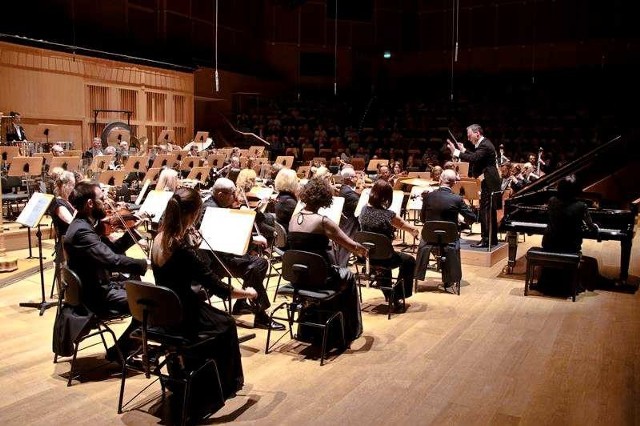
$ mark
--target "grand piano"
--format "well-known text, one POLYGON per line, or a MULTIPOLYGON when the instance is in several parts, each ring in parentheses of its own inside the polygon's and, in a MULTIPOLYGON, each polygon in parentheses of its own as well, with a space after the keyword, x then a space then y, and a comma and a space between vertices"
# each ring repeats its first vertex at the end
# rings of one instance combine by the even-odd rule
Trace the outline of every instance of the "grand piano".
POLYGON ((638 146, 619 136, 603 144, 572 162, 544 176, 513 194, 504 204, 504 216, 499 228, 507 234, 506 238, 509 246, 507 272, 512 273, 517 253, 517 233, 534 234, 544 234, 548 223, 547 202, 556 192, 557 183, 569 174, 574 174, 583 187, 582 199, 590 206, 589 210, 592 220, 601 228, 596 232, 585 231, 584 238, 600 241, 609 240, 619 241, 621 250, 619 279, 623 284, 627 280, 634 229, 640 201, 640 159, 638 146))

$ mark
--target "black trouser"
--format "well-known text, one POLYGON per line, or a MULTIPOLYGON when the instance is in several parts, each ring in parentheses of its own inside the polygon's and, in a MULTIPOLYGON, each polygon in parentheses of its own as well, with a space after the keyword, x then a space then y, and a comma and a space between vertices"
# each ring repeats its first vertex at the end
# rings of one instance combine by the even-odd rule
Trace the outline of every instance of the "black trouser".
POLYGON ((489 243, 489 220, 491 220, 491 244, 497 244, 497 232, 498 228, 497 223, 497 210, 499 203, 496 198, 500 196, 499 193, 494 196, 493 205, 491 202, 491 191, 484 180, 481 185, 480 208, 480 215, 479 219, 481 226, 481 236, 482 242, 489 243))
MULTIPOLYGON (((263 283, 268 269, 268 261, 264 258, 248 254, 242 256, 224 255, 216 253, 225 266, 234 277, 242 278, 243 282, 243 288, 250 287, 255 289, 257 293, 257 297, 254 301, 258 312, 262 312, 270 307, 270 302, 265 288, 263 283)), ((223 277, 229 275, 216 259, 210 251, 206 250, 205 251, 211 260, 211 266, 213 270, 218 276, 223 277)))

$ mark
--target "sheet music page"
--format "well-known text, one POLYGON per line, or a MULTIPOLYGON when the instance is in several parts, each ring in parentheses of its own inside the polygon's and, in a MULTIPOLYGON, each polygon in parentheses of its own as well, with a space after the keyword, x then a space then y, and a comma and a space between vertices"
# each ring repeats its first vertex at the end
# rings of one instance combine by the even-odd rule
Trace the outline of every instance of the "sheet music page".
POLYGON ((422 194, 425 191, 432 191, 436 187, 422 186, 415 186, 412 187, 409 199, 407 203, 407 210, 421 210, 423 205, 422 194))
POLYGON ((141 204, 145 194, 148 189, 149 186, 151 181, 148 179, 144 182, 142 189, 141 189, 139 194, 135 201, 136 206, 141 204))
POLYGON ((200 232, 205 240, 201 243, 200 248, 238 255, 240 256, 246 253, 250 242, 256 213, 250 209, 231 209, 211 207, 207 207, 200 228, 200 232))
POLYGON ((358 203, 354 212, 354 216, 359 217, 363 207, 367 205, 371 189, 370 188, 366 188, 362 190, 358 203))
MULTIPOLYGON (((344 204, 345 198, 337 196, 333 196, 333 200, 331 206, 326 208, 320 208, 317 213, 330 219, 339 225, 342 216, 342 212, 344 204)), ((294 215, 300 212, 304 208, 305 204, 298 200, 298 204, 294 210, 294 215)))
POLYGON ((39 224, 42 217, 46 212, 50 204, 54 198, 54 195, 35 192, 31 197, 22 211, 15 221, 25 226, 33 228, 39 224))
MULTIPOLYGON (((404 195, 403 191, 395 190, 393 192, 393 197, 391 205, 388 210, 394 211, 397 215, 400 215, 401 208, 404 195)), ((354 213, 355 218, 359 216, 364 206, 367 205, 371 189, 366 187, 362 192, 354 213)))
POLYGON ((393 193, 393 197, 391 205, 388 210, 390 210, 394 212, 395 212, 399 217, 401 212, 402 204, 404 197, 404 192, 399 190, 394 190, 393 193))
POLYGON ((152 222, 159 223, 168 203, 169 199, 173 196, 173 192, 153 190, 148 194, 139 210, 140 216, 144 213, 148 214, 151 218, 152 222))

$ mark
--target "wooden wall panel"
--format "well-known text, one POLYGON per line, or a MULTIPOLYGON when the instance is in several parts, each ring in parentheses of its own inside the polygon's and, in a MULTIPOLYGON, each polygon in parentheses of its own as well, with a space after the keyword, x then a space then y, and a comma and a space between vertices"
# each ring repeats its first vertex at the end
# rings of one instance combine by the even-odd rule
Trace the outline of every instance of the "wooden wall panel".
MULTIPOLYGON (((22 114, 25 131, 31 140, 44 141, 43 129, 50 128, 49 141, 72 141, 77 149, 87 148, 94 133, 94 109, 121 109, 133 111, 131 124, 134 129, 140 129, 140 135, 146 134, 147 127, 152 127, 151 135, 155 137, 155 129, 172 128, 182 137, 175 141, 184 145, 193 134, 194 82, 193 74, 166 70, 15 45, 0 42, 0 112, 18 111, 22 114), (150 98, 153 102, 147 105, 150 98)), ((106 113, 98 115, 98 133, 110 121, 126 121, 126 114, 106 113)))

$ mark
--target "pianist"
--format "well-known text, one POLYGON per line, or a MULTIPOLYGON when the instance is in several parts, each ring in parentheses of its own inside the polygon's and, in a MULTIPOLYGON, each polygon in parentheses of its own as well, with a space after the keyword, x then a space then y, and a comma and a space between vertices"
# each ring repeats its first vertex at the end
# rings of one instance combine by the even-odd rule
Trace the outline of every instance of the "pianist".
MULTIPOLYGON (((548 252, 577 253, 581 251, 584 229, 586 227, 597 232, 598 226, 592 222, 586 203, 577 199, 581 190, 574 175, 568 175, 558 183, 556 196, 550 198, 548 205, 548 211, 549 223, 542 240, 542 247, 548 252)), ((550 268, 544 268, 536 290, 553 295, 570 295, 571 278, 569 274, 550 268)), ((596 282, 592 279, 598 276, 597 263, 593 258, 583 258, 580 267, 581 284, 589 289, 593 287, 588 281, 596 282)))

